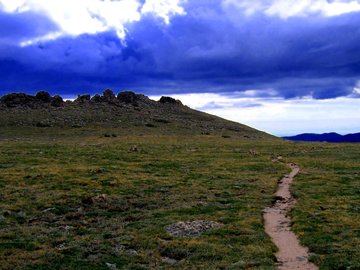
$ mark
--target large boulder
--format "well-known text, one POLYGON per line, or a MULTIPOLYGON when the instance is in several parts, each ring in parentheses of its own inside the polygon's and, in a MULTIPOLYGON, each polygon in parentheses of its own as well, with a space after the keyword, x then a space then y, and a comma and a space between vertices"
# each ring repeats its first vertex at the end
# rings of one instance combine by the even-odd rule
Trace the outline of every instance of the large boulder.
POLYGON ((117 96, 117 100, 120 102, 137 106, 138 105, 137 101, 138 101, 137 95, 133 92, 129 91, 125 91, 123 92, 119 92, 117 96))
POLYGON ((40 91, 38 92, 37 92, 36 96, 35 96, 37 100, 42 102, 47 103, 51 102, 51 97, 49 93, 45 91, 40 91))
POLYGON ((113 103, 117 101, 116 97, 112 90, 108 89, 106 89, 103 93, 103 95, 101 96, 97 94, 93 96, 90 100, 91 102, 96 103, 104 102, 113 103))
POLYGON ((74 100, 75 103, 86 103, 90 102, 90 95, 86 94, 84 95, 78 95, 77 99, 74 100))
POLYGON ((108 89, 106 89, 103 93, 103 97, 104 101, 111 102, 116 100, 116 97, 112 90, 108 89))
POLYGON ((51 106, 56 107, 61 107, 64 103, 64 102, 61 96, 57 95, 56 94, 53 98, 52 96, 51 102, 51 106))
POLYGON ((182 105, 181 101, 179 100, 177 100, 171 97, 166 96, 162 96, 159 101, 160 103, 167 104, 182 105))
POLYGON ((91 102, 96 103, 102 102, 103 100, 101 96, 97 94, 96 94, 91 98, 91 102))

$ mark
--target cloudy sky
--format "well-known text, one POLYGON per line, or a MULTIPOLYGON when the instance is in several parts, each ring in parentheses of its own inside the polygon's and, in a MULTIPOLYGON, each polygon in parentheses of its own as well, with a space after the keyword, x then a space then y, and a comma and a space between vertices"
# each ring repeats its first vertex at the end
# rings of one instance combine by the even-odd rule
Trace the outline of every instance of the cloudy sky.
POLYGON ((172 95, 191 107, 225 117, 277 135, 286 135, 307 132, 319 132, 336 131, 340 133, 360 132, 360 0, 127 0, 0 0, 0 96, 15 91, 31 93, 44 89, 51 93, 70 97, 82 93, 96 94, 106 88, 111 88, 116 92, 126 89, 147 94, 154 98, 164 95, 172 95))

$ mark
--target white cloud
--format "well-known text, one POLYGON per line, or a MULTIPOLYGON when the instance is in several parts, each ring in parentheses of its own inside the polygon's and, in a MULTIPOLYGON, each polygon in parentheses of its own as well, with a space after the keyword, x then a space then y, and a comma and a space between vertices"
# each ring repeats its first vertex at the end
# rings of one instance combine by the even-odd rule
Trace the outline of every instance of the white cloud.
POLYGON ((25 47, 33 44, 36 43, 44 41, 49 41, 54 40, 64 35, 63 34, 62 32, 52 32, 48 34, 40 37, 28 40, 27 40, 20 42, 20 46, 23 47, 25 47))
POLYGON ((35 42, 49 40, 63 36, 77 36, 83 34, 94 34, 114 29, 121 40, 126 36, 126 24, 140 20, 142 15, 149 13, 164 20, 164 22, 168 24, 172 15, 182 15, 186 13, 181 6, 180 0, 146 0, 143 4, 138 0, 0 0, 0 10, 11 13, 18 13, 30 11, 46 15, 59 26, 59 31, 55 33, 49 33, 44 36, 35 38, 34 40, 24 40, 21 45, 30 45, 35 42))
POLYGON ((360 0, 331 0, 333 1, 325 0, 223 0, 223 7, 228 8, 235 7, 243 11, 248 15, 251 15, 257 12, 261 12, 269 16, 277 16, 284 19, 291 17, 297 16, 299 17, 317 14, 328 17, 341 15, 347 13, 360 11, 360 0))
POLYGON ((6 12, 12 13, 13 12, 20 12, 24 11, 25 7, 26 0, 1 0, 0 3, 0 9, 6 12))
MULTIPOLYGON (((360 99, 356 99, 347 97, 325 100, 316 100, 309 98, 295 99, 285 100, 281 98, 260 98, 243 95, 238 97, 230 96, 224 94, 200 93, 194 94, 176 94, 171 96, 182 101, 186 105, 192 108, 200 110, 262 130, 280 136, 293 135, 301 133, 310 132, 320 133, 333 131, 344 134, 358 132, 360 131, 360 99), (258 104, 262 106, 246 106, 252 104, 258 104)), ((159 98, 158 96, 151 96, 155 100, 159 98)))
POLYGON ((356 85, 353 89, 353 94, 360 95, 360 81, 358 81, 356 85))
POLYGON ((165 23, 169 24, 171 15, 184 15, 185 13, 184 9, 181 6, 180 0, 161 0, 163 1, 155 0, 147 0, 143 6, 142 5, 141 13, 145 14, 148 13, 152 13, 164 19, 165 23))

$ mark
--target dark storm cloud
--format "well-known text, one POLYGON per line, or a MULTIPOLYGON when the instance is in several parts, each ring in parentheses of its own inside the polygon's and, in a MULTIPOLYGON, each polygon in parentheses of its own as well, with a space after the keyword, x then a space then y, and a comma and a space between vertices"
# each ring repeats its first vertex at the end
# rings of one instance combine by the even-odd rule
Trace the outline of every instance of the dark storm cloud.
MULTIPOLYGON (((144 17, 138 22, 127 25, 128 33, 124 44, 120 42, 115 33, 109 32, 96 35, 83 35, 75 37, 66 37, 21 48, 15 43, 26 38, 53 31, 54 25, 42 22, 43 18, 30 14, 8 18, 4 14, 0 15, 0 21, 6 21, 7 28, 0 26, 1 40, 6 39, 14 42, 0 43, 0 94, 17 89, 32 91, 44 88, 56 93, 93 93, 107 87, 118 89, 129 88, 149 94, 199 92, 241 92, 249 89, 262 90, 273 90, 281 97, 288 98, 311 96, 317 99, 323 99, 349 95, 360 78, 360 28, 360 13, 351 13, 334 17, 311 16, 307 17, 295 17, 285 20, 264 15, 245 16, 234 10, 222 9, 218 1, 189 1, 184 7, 188 15, 173 17, 169 25, 149 15, 144 17), (13 32, 9 30, 10 25, 17 30, 13 32)), ((258 95, 265 95, 260 90, 258 95)))
POLYGON ((39 36, 45 35, 52 31, 56 31, 57 27, 54 23, 44 16, 30 12, 13 14, 5 13, 0 11, 0 43, 9 43, 13 45, 16 45, 23 40, 33 38, 39 36))

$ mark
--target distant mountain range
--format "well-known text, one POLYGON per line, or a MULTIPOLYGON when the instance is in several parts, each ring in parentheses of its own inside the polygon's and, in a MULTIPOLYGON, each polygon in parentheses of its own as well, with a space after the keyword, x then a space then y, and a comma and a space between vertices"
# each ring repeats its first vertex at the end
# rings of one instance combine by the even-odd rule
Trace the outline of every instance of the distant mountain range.
POLYGON ((358 133, 343 135, 338 134, 338 133, 333 132, 331 133, 318 134, 306 133, 294 136, 282 137, 285 139, 295 141, 320 142, 331 142, 335 143, 340 142, 360 142, 360 133, 358 133))

